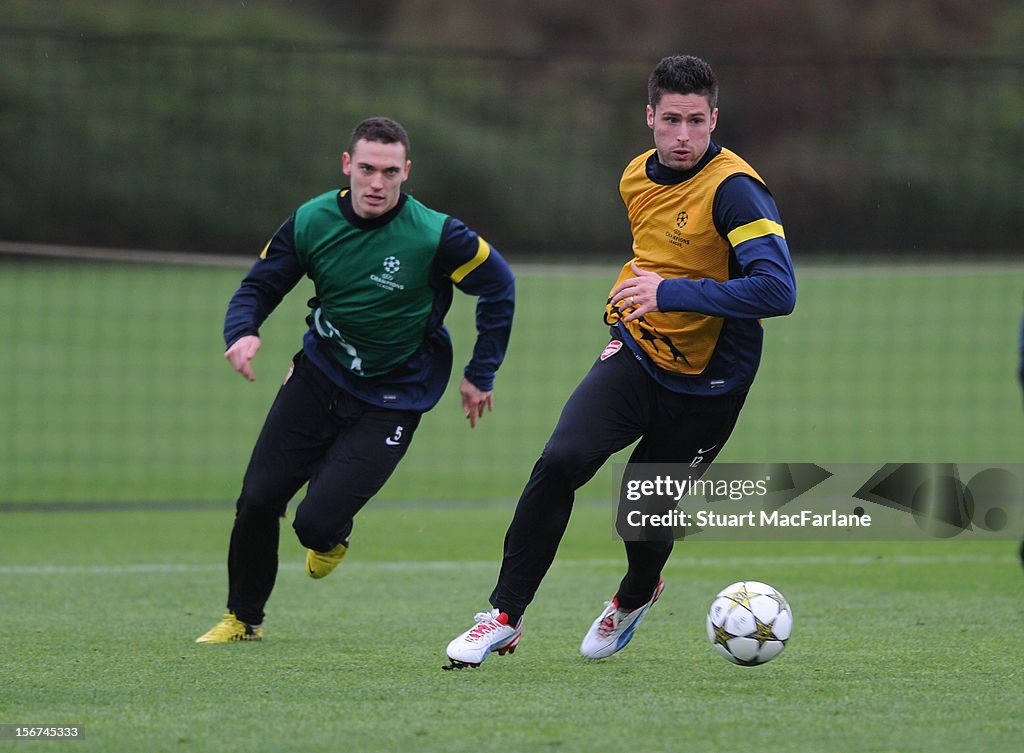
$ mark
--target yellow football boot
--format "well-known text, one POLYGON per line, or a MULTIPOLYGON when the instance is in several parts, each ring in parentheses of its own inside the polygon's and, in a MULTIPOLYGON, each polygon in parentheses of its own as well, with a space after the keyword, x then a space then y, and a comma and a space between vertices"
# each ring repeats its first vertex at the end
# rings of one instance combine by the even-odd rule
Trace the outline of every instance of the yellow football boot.
POLYGON ((229 612, 214 626, 206 633, 196 639, 196 643, 208 643, 213 644, 228 643, 238 641, 258 641, 263 639, 263 626, 253 627, 237 619, 234 614, 229 612))
POLYGON ((348 547, 344 542, 327 552, 318 552, 311 549, 307 549, 306 564, 306 570, 309 577, 316 579, 324 578, 336 568, 347 553, 348 547))

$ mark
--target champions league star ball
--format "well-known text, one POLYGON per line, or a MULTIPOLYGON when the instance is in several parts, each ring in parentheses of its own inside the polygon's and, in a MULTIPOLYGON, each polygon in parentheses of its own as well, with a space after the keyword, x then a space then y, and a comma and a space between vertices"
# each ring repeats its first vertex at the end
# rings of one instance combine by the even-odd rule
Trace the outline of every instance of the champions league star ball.
POLYGON ((766 663, 781 653, 790 637, 793 621, 792 611, 785 597, 772 586, 756 581, 741 581, 727 587, 718 593, 710 607, 706 622, 708 637, 715 649, 724 657, 733 663, 745 666, 753 666, 766 663))

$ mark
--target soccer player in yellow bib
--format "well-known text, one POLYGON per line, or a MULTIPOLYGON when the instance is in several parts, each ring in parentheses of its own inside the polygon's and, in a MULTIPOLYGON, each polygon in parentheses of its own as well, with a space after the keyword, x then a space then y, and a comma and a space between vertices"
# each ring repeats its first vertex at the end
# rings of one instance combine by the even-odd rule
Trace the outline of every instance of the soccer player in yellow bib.
MULTIPOLYGON (((611 328, 611 340, 568 401, 522 495, 505 538, 503 561, 488 611, 477 613, 474 625, 451 641, 446 651, 453 667, 479 665, 493 650, 505 655, 516 648, 521 638, 523 615, 552 562, 570 516, 575 490, 589 480, 612 454, 636 442, 629 463, 677 463, 699 474, 720 453, 732 431, 760 362, 764 318, 789 314, 795 306, 797 286, 778 208, 761 177, 745 160, 711 140, 718 120, 718 81, 707 62, 692 56, 673 56, 662 59, 650 76, 646 116, 656 147, 639 155, 625 169, 619 185, 633 235, 632 258, 625 262, 605 304, 605 321, 611 328)), ((615 594, 591 625, 579 649, 589 659, 602 659, 624 648, 663 588, 661 573, 674 544, 670 530, 624 538, 628 566, 615 594)))

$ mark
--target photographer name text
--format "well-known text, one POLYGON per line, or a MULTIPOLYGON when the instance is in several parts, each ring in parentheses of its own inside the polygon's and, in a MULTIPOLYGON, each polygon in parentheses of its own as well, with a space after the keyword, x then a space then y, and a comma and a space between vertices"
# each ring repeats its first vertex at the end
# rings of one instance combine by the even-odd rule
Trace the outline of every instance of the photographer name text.
POLYGON ((723 513, 706 510, 691 512, 675 510, 650 515, 634 509, 627 514, 626 521, 629 526, 636 528, 648 527, 701 528, 813 528, 866 528, 871 526, 871 516, 867 514, 848 514, 833 510, 826 512, 815 512, 806 509, 792 512, 750 510, 743 513, 723 513))

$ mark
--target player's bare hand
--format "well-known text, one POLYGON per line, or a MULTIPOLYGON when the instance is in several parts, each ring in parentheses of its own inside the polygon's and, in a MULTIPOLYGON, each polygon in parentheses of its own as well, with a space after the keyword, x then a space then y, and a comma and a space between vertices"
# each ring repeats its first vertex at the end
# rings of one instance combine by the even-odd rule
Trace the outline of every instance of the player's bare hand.
POLYGON ((641 269, 634 260, 630 266, 636 276, 624 280, 613 289, 611 296, 611 305, 618 305, 629 312, 622 322, 630 322, 650 312, 659 310, 657 302, 657 289, 664 278, 654 272, 641 269))
POLYGON ((261 341, 259 337, 254 335, 248 335, 240 338, 227 349, 225 356, 235 370, 244 376, 248 381, 255 381, 255 376, 251 366, 251 362, 261 346, 261 341))
POLYGON ((463 377, 459 388, 462 401, 463 413, 469 421, 471 428, 475 428, 477 421, 483 416, 485 408, 489 411, 493 411, 493 391, 482 391, 467 379, 463 377))

